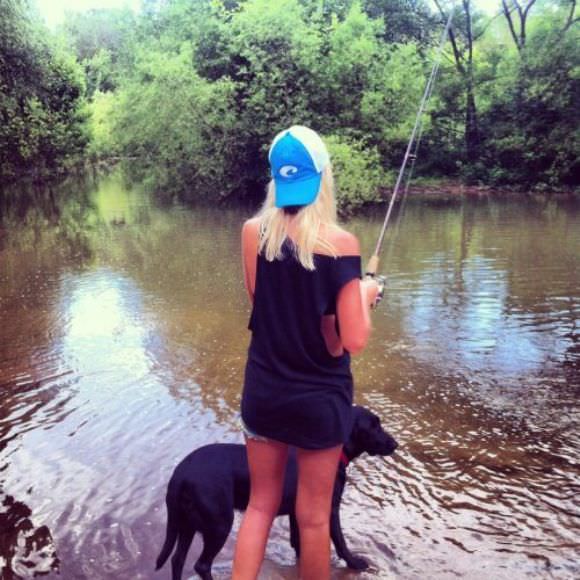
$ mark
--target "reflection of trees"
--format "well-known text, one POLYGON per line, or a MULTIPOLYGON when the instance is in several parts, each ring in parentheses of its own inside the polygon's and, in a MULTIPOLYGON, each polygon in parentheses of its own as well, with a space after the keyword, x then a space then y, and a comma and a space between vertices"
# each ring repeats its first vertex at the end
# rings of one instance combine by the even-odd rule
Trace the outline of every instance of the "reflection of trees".
MULTIPOLYGON (((466 363, 465 355, 477 354, 469 360, 479 366, 483 364, 499 379, 503 370, 516 371, 520 360, 528 361, 536 371, 543 371, 547 366, 573 368, 576 363, 578 306, 576 302, 578 239, 576 232, 578 207, 554 201, 525 202, 520 198, 498 201, 487 197, 463 200, 460 209, 424 198, 410 200, 389 263, 384 265, 389 281, 387 296, 400 305, 413 324, 401 333, 419 345, 418 351, 430 352, 427 344, 437 344, 446 357, 440 357, 440 364, 448 364, 450 370, 466 363)), ((374 243, 383 216, 377 216, 371 228, 366 221, 352 222, 360 232, 363 246, 368 252, 374 243)), ((384 255, 389 255, 387 235, 384 255)))
MULTIPOLYGON (((92 288, 99 294, 105 287, 93 287, 99 281, 114 285, 122 300, 123 320, 142 326, 144 356, 151 360, 153 369, 176 397, 190 399, 202 396, 216 413, 236 404, 240 389, 247 338, 246 328, 248 312, 239 263, 239 235, 242 217, 238 209, 216 211, 210 208, 187 211, 173 207, 157 210, 141 192, 131 192, 117 174, 96 182, 90 179, 75 192, 74 184, 60 191, 26 188, 4 195, 2 202, 2 221, 5 233, 0 261, 3 280, 0 286, 0 310, 8 325, 0 329, 2 369, 0 380, 7 389, 18 372, 31 376, 30 380, 16 389, 15 401, 31 385, 30 401, 52 392, 37 387, 44 375, 51 372, 49 359, 57 366, 62 357, 62 333, 69 317, 68 306, 72 295, 90 297, 92 288), (78 277, 78 270, 88 267, 102 271, 94 277, 78 277), (115 280, 131 280, 131 284, 116 285, 115 280)), ((109 307, 95 294, 93 317, 98 319, 100 309, 109 307)), ((117 348, 126 337, 122 335, 110 340, 109 348, 117 348)), ((10 418, 12 406, 7 400, 0 413, 10 418)))
POLYGON ((516 223, 521 224, 516 230, 518 234, 512 241, 510 252, 506 252, 506 268, 510 290, 506 306, 506 316, 510 316, 535 329, 538 337, 545 337, 546 346, 551 340, 552 346, 548 349, 547 366, 562 365, 568 376, 571 365, 578 364, 574 354, 577 350, 577 326, 580 315, 580 306, 578 302, 578 258, 580 247, 577 224, 580 208, 578 204, 559 202, 542 198, 527 206, 527 212, 514 202, 508 209, 519 218, 516 223))
POLYGON ((155 335, 150 336, 144 346, 157 374, 161 375, 171 394, 180 399, 202 398, 204 404, 221 417, 230 416, 240 394, 248 334, 246 330, 249 313, 241 272, 239 240, 243 217, 238 210, 196 207, 189 211, 178 209, 151 212, 147 227, 119 230, 114 245, 102 244, 97 246, 96 257, 101 264, 113 264, 138 285, 144 296, 142 307, 155 319, 155 335))
POLYGON ((20 253, 30 251, 41 252, 43 261, 61 259, 67 267, 73 266, 80 267, 90 265, 93 261, 94 245, 105 235, 122 226, 143 225, 148 223, 151 207, 148 200, 135 191, 130 190, 119 173, 103 176, 93 173, 87 173, 55 185, 50 183, 45 186, 22 183, 16 184, 0 192, 0 250, 17 249, 20 253))
POLYGON ((25 577, 34 577, 58 571, 60 562, 56 554, 51 533, 47 526, 35 527, 30 519, 31 511, 23 502, 17 501, 11 496, 5 494, 0 488, 0 556, 3 560, 3 564, 0 568, 0 575, 3 580, 10 580, 25 577))
MULTIPOLYGON (((77 197, 46 192, 28 198, 42 200, 36 209, 23 202, 11 206, 4 201, 2 216, 8 227, 2 241, 5 249, 0 258, 3 271, 8 273, 0 291, 6 310, 17 310, 22 302, 22 293, 42 263, 41 275, 48 286, 63 272, 89 265, 105 268, 113 276, 129 277, 143 292, 138 312, 128 303, 131 316, 141 317, 145 313, 156 321, 154 330, 145 332, 143 346, 155 372, 168 374, 163 380, 173 394, 181 399, 200 395, 215 412, 237 406, 248 337, 246 327, 249 310, 243 288, 239 258, 239 232, 244 215, 237 209, 194 208, 188 212, 178 207, 158 209, 137 193, 133 194, 115 175, 95 184, 90 179, 77 197), (22 250, 33 252, 34 256, 23 263, 22 250)), ((548 303, 555 289, 543 278, 529 287, 528 267, 536 258, 538 237, 549 251, 560 254, 569 214, 553 206, 542 208, 508 202, 410 199, 390 262, 382 264, 389 277, 390 302, 404 306, 401 311, 415 313, 427 328, 409 332, 405 320, 390 318, 394 325, 384 332, 390 336, 409 339, 423 346, 429 341, 449 351, 466 352, 471 330, 490 339, 482 356, 492 365, 491 345, 504 328, 513 333, 503 339, 519 336, 518 316, 525 311, 537 325, 545 324, 538 303, 548 303), (478 300, 478 293, 485 284, 496 305, 486 311, 478 300)), ((353 219, 349 226, 360 236, 365 259, 373 248, 383 215, 353 219)), ((46 289, 29 292, 33 310, 46 301, 46 289)), ((38 333, 47 335, 57 323, 49 318, 40 321, 38 333)), ((573 327, 564 348, 556 347, 573 361, 573 327)), ((450 368, 462 364, 461 358, 446 357, 450 368)), ((573 295, 573 288, 564 288, 561 295, 573 295)), ((541 345, 549 335, 537 335, 541 345)), ((548 317, 561 316, 548 308, 548 317)), ((575 305, 569 310, 573 321, 575 305)), ((564 251, 564 260, 572 259, 564 251)))
POLYGON ((91 260, 91 249, 87 234, 87 225, 95 208, 91 201, 91 194, 96 186, 94 180, 87 178, 71 179, 57 186, 50 184, 44 186, 22 183, 16 184, 0 193, 0 224, 5 235, 0 241, 0 249, 6 250, 17 249, 19 259, 22 252, 44 252, 44 257, 50 264, 63 255, 81 265, 91 260))
MULTIPOLYGON (((571 460, 578 453, 573 419, 575 393, 561 392, 562 378, 567 377, 569 385, 578 380, 578 330, 577 284, 578 233, 573 233, 578 221, 575 213, 556 205, 547 211, 518 200, 496 203, 492 200, 465 201, 460 210, 416 202, 409 205, 391 262, 385 265, 389 282, 385 301, 373 317, 375 333, 362 358, 354 361, 357 401, 372 405, 401 440, 403 452, 393 467, 399 479, 413 489, 417 473, 424 477, 426 491, 443 488, 451 499, 444 507, 461 506, 459 498, 475 492, 474 503, 479 502, 478 488, 491 495, 508 492, 509 488, 531 490, 544 501, 558 496, 558 508, 573 514, 575 474, 571 460), (527 358, 535 364, 522 370, 516 363, 527 358), (558 296, 567 296, 567 307, 558 304, 558 296), (558 264, 547 255, 558 256, 558 264)), ((353 220, 362 233, 363 247, 371 249, 380 225, 377 219, 370 228, 364 221, 353 220)), ((496 509, 487 521, 500 521, 496 509)), ((503 498, 495 499, 496 505, 503 506, 503 498)))
POLYGON ((21 183, 3 191, 0 200, 0 282, 0 387, 2 391, 2 403, 0 407, 0 449, 4 449, 8 442, 33 426, 36 414, 49 412, 51 421, 58 421, 62 417, 64 400, 74 395, 70 389, 63 389, 63 370, 60 358, 60 341, 62 337, 62 313, 58 311, 58 299, 61 276, 69 267, 78 268, 92 259, 91 243, 85 228, 95 207, 91 203, 91 196, 95 183, 92 178, 66 180, 57 188, 50 184, 44 187, 21 183))

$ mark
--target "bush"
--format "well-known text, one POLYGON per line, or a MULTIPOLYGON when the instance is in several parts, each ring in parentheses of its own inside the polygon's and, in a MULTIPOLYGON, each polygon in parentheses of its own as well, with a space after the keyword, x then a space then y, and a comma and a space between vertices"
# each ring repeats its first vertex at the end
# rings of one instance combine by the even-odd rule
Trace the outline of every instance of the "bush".
POLYGON ((83 111, 84 78, 81 68, 71 55, 65 52, 54 37, 25 12, 25 2, 0 2, 0 178, 12 178, 24 175, 40 177, 63 171, 82 154, 86 145, 85 122, 83 111))
POLYGON ((160 53, 148 53, 143 61, 138 64, 138 77, 118 93, 117 110, 114 119, 113 132, 123 155, 138 158, 146 167, 144 177, 152 189, 186 198, 220 198, 238 188, 244 177, 238 166, 241 156, 236 144, 235 122, 232 99, 233 88, 231 82, 222 80, 211 83, 199 77, 191 66, 191 50, 185 45, 179 54, 170 56, 160 53))
POLYGON ((91 157, 96 158, 100 158, 118 154, 118 145, 115 141, 112 128, 113 124, 113 115, 115 110, 116 100, 115 94, 111 92, 102 92, 98 91, 93 95, 93 99, 87 106, 89 113, 89 124, 91 136, 91 140, 88 151, 91 157))
POLYGON ((341 213, 349 213, 367 203, 380 201, 379 188, 385 181, 386 176, 381 166, 380 156, 375 148, 366 147, 362 142, 334 135, 324 138, 330 153, 336 184, 336 192, 338 208, 341 213))

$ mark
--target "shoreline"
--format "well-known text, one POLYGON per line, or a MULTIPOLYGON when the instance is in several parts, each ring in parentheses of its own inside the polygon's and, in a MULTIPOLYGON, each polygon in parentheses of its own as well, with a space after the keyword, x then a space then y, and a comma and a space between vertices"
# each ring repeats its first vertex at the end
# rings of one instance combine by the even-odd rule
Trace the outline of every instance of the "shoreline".
MULTIPOLYGON (((580 189, 546 189, 542 190, 526 189, 520 189, 516 187, 510 186, 470 185, 463 183, 459 179, 453 180, 441 179, 441 181, 426 179, 427 183, 422 183, 420 179, 409 187, 408 195, 419 196, 423 195, 431 197, 440 196, 448 196, 453 197, 464 196, 523 196, 547 196, 570 197, 580 195, 580 189)), ((389 187, 381 188, 382 193, 389 196, 392 192, 393 184, 389 187)))
MULTIPOLYGON (((474 185, 466 184, 458 178, 440 178, 420 177, 409 186, 408 195, 420 197, 454 199, 462 196, 475 197, 490 196, 505 197, 509 196, 544 197, 580 197, 580 184, 575 187, 553 189, 545 187, 522 189, 517 186, 495 186, 480 184, 474 185)), ((18 176, 4 177, 0 178, 0 196, 3 189, 22 183, 37 186, 47 185, 54 186, 68 179, 78 177, 83 174, 94 173, 108 173, 117 169, 123 161, 134 161, 138 158, 116 156, 107 158, 93 159, 84 159, 72 164, 68 168, 46 175, 23 174, 18 176)), ((380 187, 377 201, 366 202, 365 206, 372 206, 390 198, 395 183, 391 183, 380 187)), ((219 203, 229 203, 228 198, 218 198, 219 203)), ((399 196, 402 196, 403 186, 399 191, 399 196)))

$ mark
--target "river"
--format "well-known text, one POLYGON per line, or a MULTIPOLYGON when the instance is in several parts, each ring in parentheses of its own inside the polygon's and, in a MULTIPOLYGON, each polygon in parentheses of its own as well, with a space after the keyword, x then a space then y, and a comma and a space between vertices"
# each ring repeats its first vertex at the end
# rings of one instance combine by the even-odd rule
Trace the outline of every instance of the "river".
MULTIPOLYGON (((165 526, 164 492, 174 466, 192 449, 210 442, 242 442, 237 416, 248 335, 249 306, 243 288, 239 251, 240 226, 251 209, 160 204, 116 174, 69 183, 52 190, 15 187, 3 193, 0 222, 0 574, 5 580, 42 574, 59 579, 169 579, 169 566, 155 574, 154 562, 163 541, 165 526)), ((353 361, 357 403, 372 408, 401 445, 393 458, 362 457, 351 465, 341 513, 345 535, 351 548, 371 562, 370 570, 356 575, 333 556, 333 578, 452 579, 580 578, 580 433, 578 428, 580 375, 580 202, 562 198, 503 195, 414 197, 407 200, 401 220, 387 237, 382 267, 388 277, 386 298, 373 316, 374 332, 368 349, 353 361)), ((286 521, 275 522, 261 579, 294 579, 298 577, 286 521)), ((350 219, 346 226, 360 237, 364 256, 370 256, 383 216, 371 214, 350 219)), ((214 567, 216 578, 229 578, 238 520, 214 567)), ((186 565, 189 575, 202 543, 196 537, 186 565)))

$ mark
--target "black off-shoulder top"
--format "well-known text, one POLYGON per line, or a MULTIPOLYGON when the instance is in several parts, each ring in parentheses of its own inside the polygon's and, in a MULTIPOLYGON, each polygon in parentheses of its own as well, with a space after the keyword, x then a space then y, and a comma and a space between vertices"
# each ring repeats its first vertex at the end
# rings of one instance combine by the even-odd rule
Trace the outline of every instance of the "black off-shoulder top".
POLYGON ((348 439, 352 425, 353 384, 348 351, 337 357, 329 354, 321 329, 322 316, 336 313, 336 302, 340 289, 352 279, 361 277, 361 256, 344 256, 336 257, 314 254, 315 270, 311 271, 302 266, 295 255, 292 243, 287 240, 282 247, 283 258, 269 262, 263 255, 258 256, 254 301, 249 327, 252 333, 245 373, 241 410, 243 421, 249 430, 259 435, 306 449, 328 448, 343 443, 348 439))

